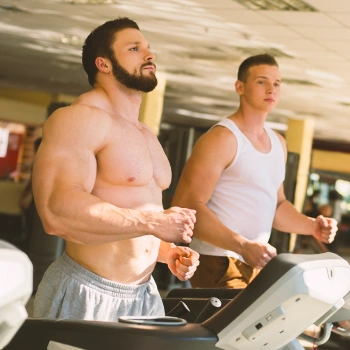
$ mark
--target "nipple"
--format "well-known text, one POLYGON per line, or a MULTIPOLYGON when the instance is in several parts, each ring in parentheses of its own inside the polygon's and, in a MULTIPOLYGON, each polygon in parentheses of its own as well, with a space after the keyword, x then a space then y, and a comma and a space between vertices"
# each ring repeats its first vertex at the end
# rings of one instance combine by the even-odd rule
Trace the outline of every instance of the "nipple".
POLYGON ((130 182, 134 182, 135 181, 135 177, 131 177, 126 179, 128 180, 126 181, 130 182))

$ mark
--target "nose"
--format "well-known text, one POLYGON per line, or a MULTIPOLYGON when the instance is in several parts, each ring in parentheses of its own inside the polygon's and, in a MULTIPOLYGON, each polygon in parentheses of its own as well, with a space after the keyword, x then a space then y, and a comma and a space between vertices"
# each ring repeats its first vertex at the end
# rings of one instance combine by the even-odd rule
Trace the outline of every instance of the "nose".
POLYGON ((269 94, 273 94, 275 92, 276 88, 274 85, 275 84, 268 84, 267 89, 267 93, 269 94))
POLYGON ((145 57, 145 61, 154 61, 155 59, 155 54, 150 51, 152 50, 148 49, 147 50, 145 57))

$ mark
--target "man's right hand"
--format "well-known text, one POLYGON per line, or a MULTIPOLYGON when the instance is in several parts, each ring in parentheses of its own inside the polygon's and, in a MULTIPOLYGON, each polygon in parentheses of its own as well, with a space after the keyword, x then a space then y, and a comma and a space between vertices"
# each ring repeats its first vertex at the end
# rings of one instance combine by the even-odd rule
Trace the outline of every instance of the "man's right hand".
POLYGON ((166 242, 175 243, 190 243, 192 240, 194 225, 196 221, 195 215, 196 211, 191 209, 176 207, 172 207, 168 209, 163 211, 164 217, 164 221, 162 220, 157 230, 159 232, 157 236, 161 239, 166 242))
POLYGON ((263 243, 252 241, 247 240, 243 245, 242 250, 242 256, 245 262, 252 267, 258 269, 262 269, 271 259, 277 255, 277 251, 274 247, 267 243, 263 243))

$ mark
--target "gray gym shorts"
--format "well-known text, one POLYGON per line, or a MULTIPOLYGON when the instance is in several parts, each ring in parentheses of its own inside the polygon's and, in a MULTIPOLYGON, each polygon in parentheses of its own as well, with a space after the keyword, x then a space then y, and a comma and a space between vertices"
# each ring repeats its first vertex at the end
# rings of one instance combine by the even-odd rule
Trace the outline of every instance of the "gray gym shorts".
POLYGON ((153 277, 148 281, 139 285, 128 285, 117 283, 101 277, 84 268, 73 260, 64 252, 62 256, 50 266, 44 275, 34 299, 34 306, 33 317, 38 318, 73 319, 79 319, 117 322, 119 316, 163 316, 165 311, 160 295, 153 277))

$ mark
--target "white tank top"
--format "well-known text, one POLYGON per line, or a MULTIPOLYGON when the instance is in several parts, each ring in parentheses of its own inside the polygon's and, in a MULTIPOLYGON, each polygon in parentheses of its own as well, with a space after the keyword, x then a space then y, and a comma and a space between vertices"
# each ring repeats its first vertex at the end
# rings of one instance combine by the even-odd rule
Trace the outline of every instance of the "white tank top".
MULTIPOLYGON (((285 174, 285 160, 284 151, 280 141, 275 133, 269 127, 263 126, 270 139, 272 149, 267 153, 262 153, 255 149, 250 141, 240 130, 232 120, 225 118, 214 126, 220 125, 230 129, 237 139, 237 152, 234 160, 230 166, 224 170, 212 195, 207 205, 221 221, 228 228, 250 240, 267 243, 270 237, 272 225, 277 205, 277 192, 284 180, 285 174)), ((235 252, 223 249, 194 238, 190 247, 204 255, 227 256, 236 258, 244 262, 243 258, 235 252)))

